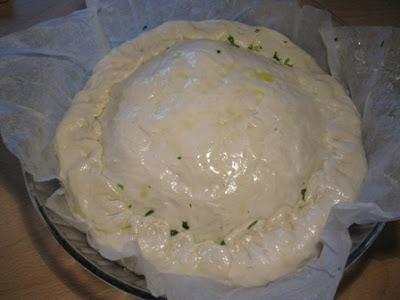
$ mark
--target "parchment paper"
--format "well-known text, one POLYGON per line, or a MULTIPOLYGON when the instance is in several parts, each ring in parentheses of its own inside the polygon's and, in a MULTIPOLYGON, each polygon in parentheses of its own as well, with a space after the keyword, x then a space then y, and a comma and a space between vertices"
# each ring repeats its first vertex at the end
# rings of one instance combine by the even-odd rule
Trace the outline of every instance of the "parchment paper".
MULTIPOLYGON (((97 61, 113 48, 147 30, 169 20, 183 19, 188 20, 221 19, 235 20, 252 25, 262 25, 278 30, 314 56, 318 63, 326 70, 331 72, 347 89, 362 116, 363 135, 369 170, 356 204, 340 204, 332 210, 322 237, 323 247, 320 257, 311 261, 300 271, 288 275, 264 287, 252 288, 233 288, 203 279, 169 274, 160 274, 145 262, 141 266, 147 278, 148 287, 156 295, 166 295, 171 299, 332 299, 342 275, 351 244, 347 229, 353 223, 367 223, 400 219, 400 29, 371 27, 358 28, 332 26, 329 15, 317 9, 309 7, 300 8, 296 1, 269 0, 229 1, 173 0, 169 1, 155 0, 88 0, 87 8, 62 18, 52 20, 0 39, 0 128, 2 137, 7 147, 20 159, 24 168, 34 175, 35 180, 43 181, 58 177, 57 161, 53 151, 53 137, 58 124, 71 103, 73 97, 84 85, 97 61)), ((54 199, 61 199, 59 194, 54 199)))

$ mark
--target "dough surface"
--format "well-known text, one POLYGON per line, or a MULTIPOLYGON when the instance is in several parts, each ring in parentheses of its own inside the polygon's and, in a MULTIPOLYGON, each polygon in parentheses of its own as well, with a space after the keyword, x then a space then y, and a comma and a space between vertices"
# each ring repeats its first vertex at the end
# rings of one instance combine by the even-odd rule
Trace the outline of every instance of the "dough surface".
POLYGON ((89 240, 106 258, 114 260, 138 256, 137 247, 132 247, 132 241, 137 241, 142 255, 160 271, 208 277, 231 285, 250 286, 262 285, 300 267, 318 252, 319 237, 332 206, 342 201, 354 201, 366 171, 366 162, 362 146, 359 116, 350 99, 337 81, 321 70, 310 56, 282 35, 273 30, 226 21, 178 22, 166 23, 115 49, 98 64, 86 86, 77 96, 57 131, 56 149, 60 164, 60 178, 66 190, 67 199, 74 216, 87 224, 89 240))

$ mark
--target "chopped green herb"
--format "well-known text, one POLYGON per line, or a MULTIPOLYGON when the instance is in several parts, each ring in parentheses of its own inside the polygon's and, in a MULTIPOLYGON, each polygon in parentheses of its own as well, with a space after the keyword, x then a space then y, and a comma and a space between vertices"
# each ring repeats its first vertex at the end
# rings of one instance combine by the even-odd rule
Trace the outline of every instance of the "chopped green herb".
POLYGON ((129 203, 128 208, 132 208, 132 204, 130 204, 129 203))
POLYGON ((182 159, 182 156, 178 156, 177 159, 180 160, 182 159))
POLYGON ((221 50, 217 49, 216 51, 219 55, 221 52, 221 50))
POLYGON ((121 192, 124 190, 124 186, 122 184, 118 183, 117 186, 117 190, 121 192))
POLYGON ((152 188, 151 185, 148 185, 147 188, 150 189, 152 188))
POLYGON ((290 63, 290 58, 287 58, 283 60, 278 54, 277 51, 274 51, 273 58, 275 60, 281 64, 281 65, 285 65, 289 67, 293 67, 294 64, 292 63, 290 63))
POLYGON ((291 67, 293 67, 293 64, 290 63, 290 58, 286 58, 284 61, 284 65, 291 67))
POLYGON ((338 37, 335 37, 334 40, 336 43, 338 41, 338 37))
POLYGON ((192 208, 192 204, 190 203, 189 202, 189 207, 192 208))
POLYGON ((150 210, 146 212, 144 216, 145 216, 145 217, 150 215, 154 213, 154 211, 155 210, 151 209, 150 210))
POLYGON ((187 221, 183 221, 182 223, 182 227, 186 230, 188 230, 190 227, 187 221))
POLYGON ((221 246, 225 246, 226 244, 224 240, 223 239, 220 243, 221 246))
POLYGON ((146 26, 145 24, 142 29, 144 31, 148 28, 147 24, 146 26))
POLYGON ((274 51, 273 58, 274 59, 279 62, 281 62, 281 59, 278 55, 277 51, 274 51))
POLYGON ((304 187, 301 191, 302 200, 305 200, 305 196, 307 189, 305 188, 304 187))
POLYGON ((233 36, 231 35, 230 34, 227 38, 227 41, 233 46, 239 48, 240 46, 235 43, 235 40, 233 36))
POLYGON ((170 231, 170 235, 171 237, 176 235, 180 232, 174 229, 173 229, 171 230, 170 231))
POLYGON ((381 43, 380 42, 380 47, 384 47, 383 46, 385 42, 383 39, 381 43))
POLYGON ((248 225, 247 229, 249 230, 250 229, 257 224, 258 220, 253 221, 251 224, 248 225))
POLYGON ((248 47, 249 50, 253 50, 257 52, 258 52, 262 49, 262 45, 256 45, 250 44, 248 47))
POLYGON ((255 32, 260 32, 260 29, 257 28, 256 30, 255 28, 255 32))
POLYGON ((283 43, 287 44, 289 42, 286 40, 284 40, 283 43))

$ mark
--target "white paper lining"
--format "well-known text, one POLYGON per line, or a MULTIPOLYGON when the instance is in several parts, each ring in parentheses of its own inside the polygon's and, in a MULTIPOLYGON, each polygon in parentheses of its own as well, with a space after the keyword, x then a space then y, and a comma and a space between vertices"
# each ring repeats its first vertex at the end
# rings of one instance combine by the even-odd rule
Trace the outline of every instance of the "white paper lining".
MULTIPOLYGON (((157 295, 166 295, 171 299, 333 299, 352 243, 346 229, 353 223, 367 223, 400 219, 400 49, 400 29, 392 28, 367 27, 361 28, 331 26, 329 14, 310 7, 300 8, 296 1, 271 0, 267 1, 227 1, 175 0, 171 1, 109 0, 89 0, 87 9, 37 25, 27 30, 0 38, 0 131, 6 146, 20 159, 25 170, 33 174, 37 182, 57 177, 58 171, 57 161, 53 151, 53 137, 58 124, 69 106, 73 97, 85 84, 95 63, 113 48, 138 35, 144 30, 156 27, 165 21, 181 19, 189 20, 222 19, 234 20, 253 25, 263 25, 280 31, 310 53, 325 70, 329 70, 347 88, 363 118, 363 136, 369 167, 368 173, 356 204, 341 204, 333 209, 322 237, 324 246, 320 256, 306 265, 303 270, 288 275, 264 287, 252 288, 230 288, 208 280, 170 274, 161 274, 145 263, 141 266, 145 273, 150 290, 157 295)), ((62 198, 57 193, 48 204, 53 208, 67 215, 62 198)), ((84 229, 83 224, 74 225, 84 229)))

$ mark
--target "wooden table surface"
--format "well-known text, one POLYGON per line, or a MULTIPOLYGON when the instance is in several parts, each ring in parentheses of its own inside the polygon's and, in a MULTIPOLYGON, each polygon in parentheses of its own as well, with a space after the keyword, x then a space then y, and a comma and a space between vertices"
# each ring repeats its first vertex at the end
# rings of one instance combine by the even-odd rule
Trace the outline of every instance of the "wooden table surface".
MULTIPOLYGON (((18 161, 5 148, 0 141, 0 299, 134 299, 134 297, 112 287, 96 278, 85 270, 59 246, 48 231, 33 207, 25 188, 18 161)), ((394 222, 387 225, 381 235, 371 248, 344 277, 338 291, 337 300, 353 300, 400 299, 400 222, 394 222)), ((24 29, 42 20, 67 14, 84 6, 82 0, 59 1, 55 0, 18 0, 12 1, 0 0, 0 36, 18 30, 24 29)), ((304 0, 301 2, 312 2, 325 7, 347 23, 358 25, 400 25, 400 0, 304 0)))

